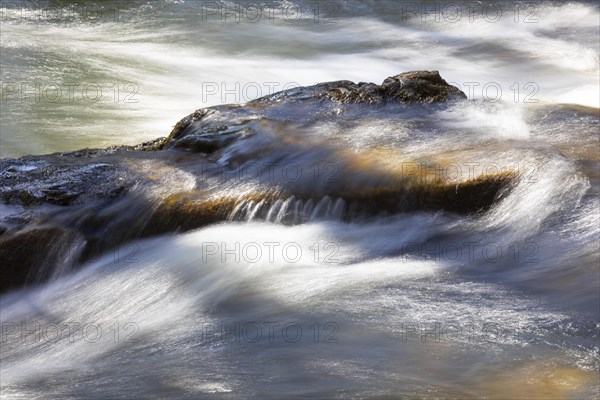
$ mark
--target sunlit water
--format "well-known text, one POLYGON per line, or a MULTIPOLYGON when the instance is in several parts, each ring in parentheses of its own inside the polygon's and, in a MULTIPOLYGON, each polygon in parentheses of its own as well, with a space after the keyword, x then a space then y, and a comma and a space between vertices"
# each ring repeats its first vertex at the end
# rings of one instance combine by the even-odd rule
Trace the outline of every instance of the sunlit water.
POLYGON ((394 1, 305 2, 280 4, 266 9, 254 19, 250 9, 243 9, 236 24, 235 3, 223 2, 221 10, 208 9, 207 2, 161 0, 152 2, 102 2, 95 6, 67 5, 46 9, 43 2, 31 2, 33 9, 4 6, 2 18, 2 156, 37 154, 125 143, 133 144, 167 134, 176 121, 199 107, 223 103, 239 103, 289 87, 342 79, 377 82, 403 71, 438 68, 445 79, 458 85, 472 98, 500 99, 512 105, 525 106, 541 102, 574 103, 598 107, 598 8, 592 3, 509 5, 500 2, 496 8, 466 9, 447 8, 427 15, 413 9, 416 3, 400 6, 394 1))
MULTIPOLYGON (((102 2, 102 18, 92 18, 76 7, 62 18, 31 8, 2 10, 2 157, 129 143, 165 136, 177 120, 197 108, 223 103, 244 102, 281 88, 339 79, 380 82, 388 76, 414 69, 438 69, 445 79, 460 86, 473 101, 421 114, 408 112, 350 120, 325 118, 303 133, 288 124, 233 145, 218 161, 225 165, 232 154, 257 154, 263 161, 286 160, 303 166, 315 161, 334 161, 343 166, 339 173, 355 173, 356 182, 374 177, 372 159, 380 170, 394 171, 399 160, 456 161, 461 175, 482 173, 491 165, 524 175, 509 194, 486 213, 468 217, 445 213, 405 213, 343 223, 339 218, 347 206, 343 199, 323 197, 308 201, 290 198, 269 205, 241 201, 225 223, 193 231, 141 240, 39 286, 12 292, 1 297, 3 398, 162 398, 166 397, 263 398, 390 398, 592 398, 597 395, 599 362, 599 272, 598 129, 599 83, 598 7, 592 3, 520 3, 519 13, 505 4, 502 19, 492 23, 478 12, 454 22, 422 14, 391 1, 322 2, 318 16, 303 2, 304 18, 292 21, 276 13, 293 3, 278 4, 273 20, 221 22, 219 14, 210 14, 203 23, 201 2, 157 1, 120 10, 116 20, 113 2, 102 2), (33 90, 37 83, 62 85, 63 97, 53 102, 33 90), (103 99, 91 102, 80 90, 90 83, 103 87, 103 99), (71 98, 67 98, 68 84, 77 84, 71 98)), ((276 182, 281 185, 332 184, 312 181, 306 175, 299 181, 276 182)), ((173 185, 193 185, 182 171, 173 185)), ((263 181, 239 184, 241 188, 267 186, 263 181)))

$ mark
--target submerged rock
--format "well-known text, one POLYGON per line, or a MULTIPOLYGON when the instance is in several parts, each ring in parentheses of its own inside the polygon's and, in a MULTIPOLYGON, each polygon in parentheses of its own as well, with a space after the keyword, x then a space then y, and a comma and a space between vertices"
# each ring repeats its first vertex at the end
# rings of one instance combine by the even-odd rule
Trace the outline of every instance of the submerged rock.
POLYGON ((73 254, 73 244, 77 243, 80 235, 73 229, 65 229, 54 226, 41 226, 29 229, 25 229, 12 234, 0 236, 0 252, 2 261, 0 269, 0 292, 4 292, 10 289, 17 288, 29 283, 41 282, 50 278, 55 270, 55 266, 64 262, 73 254))
POLYGON ((381 85, 341 81, 291 89, 258 99, 243 105, 225 105, 198 110, 178 122, 169 136, 135 146, 117 146, 105 149, 87 149, 65 153, 0 160, 0 200, 12 211, 2 215, 0 241, 1 291, 50 278, 53 265, 66 270, 133 240, 170 232, 184 231, 240 217, 244 210, 254 210, 254 216, 284 223, 301 223, 283 215, 302 203, 314 219, 328 214, 346 220, 417 210, 477 213, 489 209, 517 175, 501 173, 458 182, 417 180, 413 177, 397 177, 393 171, 382 168, 362 168, 364 163, 352 159, 352 152, 342 155, 336 137, 326 142, 315 127, 325 121, 368 121, 412 114, 428 116, 432 108, 467 98, 460 90, 444 81, 436 71, 418 71, 387 78, 381 85), (320 166, 325 162, 333 163, 338 173, 335 180, 322 179, 328 172, 320 166), (315 165, 321 175, 313 175, 315 165))

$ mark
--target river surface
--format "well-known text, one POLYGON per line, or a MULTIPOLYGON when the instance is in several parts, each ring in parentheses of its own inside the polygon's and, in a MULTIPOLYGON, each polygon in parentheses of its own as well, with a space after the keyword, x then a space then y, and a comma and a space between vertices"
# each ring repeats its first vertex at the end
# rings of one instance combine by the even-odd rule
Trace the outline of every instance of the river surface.
MULTIPOLYGON (((0 155, 4 158, 140 142, 167 135, 177 121, 197 108, 226 103, 242 103, 286 88, 342 79, 380 83, 387 77, 409 70, 435 70, 467 94, 469 101, 425 112, 420 108, 371 113, 349 120, 325 117, 306 130, 289 121, 262 125, 263 132, 229 150, 268 161, 287 160, 275 170, 278 185, 334 185, 307 165, 352 165, 351 169, 320 171, 326 175, 355 172, 357 182, 397 168, 399 160, 413 160, 409 166, 436 173, 436 165, 453 165, 449 179, 460 180, 505 169, 521 176, 510 192, 486 212, 468 215, 439 212, 411 212, 346 221, 339 220, 344 200, 324 198, 308 205, 293 199, 262 209, 254 204, 241 204, 224 224, 136 241, 71 271, 57 273, 52 281, 4 294, 0 299, 2 329, 1 398, 428 398, 598 398, 600 359, 600 231, 599 6, 593 2, 534 2, 468 3, 377 1, 271 1, 259 12, 247 3, 159 0, 122 2, 2 2, 1 40, 2 104, 0 155)), ((266 182, 243 180, 228 186, 204 181, 215 192, 264 188, 266 182)), ((180 173, 161 194, 195 186, 194 179, 180 173)), ((227 152, 218 161, 226 165, 227 152)))

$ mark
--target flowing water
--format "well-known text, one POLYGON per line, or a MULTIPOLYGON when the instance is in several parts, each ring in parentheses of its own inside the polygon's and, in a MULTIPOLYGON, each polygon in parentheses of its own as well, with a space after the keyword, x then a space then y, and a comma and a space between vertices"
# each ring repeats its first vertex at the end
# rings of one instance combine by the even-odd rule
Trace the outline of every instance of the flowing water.
POLYGON ((324 116, 300 128, 303 110, 288 109, 277 123, 260 122, 261 133, 231 146, 217 161, 223 166, 239 155, 281 165, 272 172, 279 178, 197 182, 184 171, 165 170, 158 197, 200 184, 219 194, 286 187, 314 186, 319 197, 240 201, 222 224, 137 241, 68 272, 58 264, 52 281, 4 294, 0 303, 2 330, 0 381, 2 398, 575 398, 597 398, 600 380, 599 157, 599 6, 593 2, 495 3, 495 9, 456 10, 438 2, 358 1, 274 2, 258 17, 245 7, 236 24, 236 2, 158 0, 150 2, 2 2, 2 157, 8 157, 139 142, 167 135, 175 122, 197 108, 223 103, 241 103, 281 89, 331 80, 380 81, 405 70, 433 69, 467 93, 470 101, 439 108, 404 107, 363 112, 352 118, 324 116), (502 170, 514 170, 521 178, 489 211, 468 216, 444 212, 414 212, 347 219, 348 199, 326 195, 335 185, 359 188, 407 165, 434 174, 438 165, 452 166, 450 181, 502 170), (342 180, 314 179, 312 164, 337 166, 330 174, 342 180))

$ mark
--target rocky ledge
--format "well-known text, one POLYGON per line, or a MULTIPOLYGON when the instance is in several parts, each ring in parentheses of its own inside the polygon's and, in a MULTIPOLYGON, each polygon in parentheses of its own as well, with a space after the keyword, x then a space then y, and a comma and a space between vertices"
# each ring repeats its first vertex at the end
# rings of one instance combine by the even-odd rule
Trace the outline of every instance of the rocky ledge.
POLYGON ((402 116, 407 112, 427 116, 433 109, 466 100, 465 94, 442 79, 437 71, 407 72, 387 79, 381 85, 340 81, 287 90, 240 105, 226 105, 200 109, 178 122, 169 136, 135 146, 117 146, 105 149, 87 149, 65 153, 0 160, 0 195, 3 211, 0 223, 0 292, 49 279, 86 261, 127 245, 132 240, 170 232, 178 232, 233 219, 261 218, 282 223, 300 223, 309 219, 333 217, 347 221, 416 210, 467 213, 483 213, 509 190, 516 176, 508 172, 461 181, 455 181, 405 174, 370 161, 366 162, 340 148, 335 137, 323 138, 317 127, 325 121, 358 122, 402 116), (281 178, 291 165, 296 169, 318 171, 296 179, 281 178), (239 174, 257 166, 269 173, 239 174))

